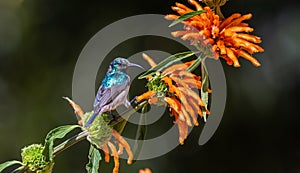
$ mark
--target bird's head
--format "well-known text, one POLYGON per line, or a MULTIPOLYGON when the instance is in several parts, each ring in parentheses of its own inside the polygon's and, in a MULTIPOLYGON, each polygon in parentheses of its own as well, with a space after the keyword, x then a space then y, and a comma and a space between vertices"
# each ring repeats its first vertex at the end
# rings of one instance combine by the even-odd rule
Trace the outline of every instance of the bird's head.
POLYGON ((113 71, 114 68, 114 70, 118 70, 120 71, 125 70, 129 67, 138 67, 144 69, 143 67, 137 64, 132 63, 128 60, 124 58, 120 58, 120 57, 115 59, 110 63, 110 67, 113 71))

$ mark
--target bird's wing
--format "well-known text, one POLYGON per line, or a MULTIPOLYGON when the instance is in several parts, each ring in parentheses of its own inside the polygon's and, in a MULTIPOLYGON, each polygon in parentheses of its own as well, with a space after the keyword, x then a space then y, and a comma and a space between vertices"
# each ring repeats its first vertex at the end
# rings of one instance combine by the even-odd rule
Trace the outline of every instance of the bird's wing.
POLYGON ((99 113, 104 106, 109 104, 122 92, 127 89, 127 88, 130 84, 130 80, 127 80, 129 81, 125 83, 112 85, 111 87, 107 88, 100 86, 100 87, 96 96, 94 103, 94 111, 95 113, 99 113))

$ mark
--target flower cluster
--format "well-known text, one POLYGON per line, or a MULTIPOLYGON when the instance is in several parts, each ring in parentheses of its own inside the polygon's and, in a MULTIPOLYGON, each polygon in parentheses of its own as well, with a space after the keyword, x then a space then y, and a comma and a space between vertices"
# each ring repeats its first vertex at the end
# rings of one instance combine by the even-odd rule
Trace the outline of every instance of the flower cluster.
POLYGON ((25 147, 22 150, 21 157, 22 155, 22 163, 24 166, 26 170, 33 172, 41 173, 45 173, 52 172, 53 165, 54 163, 46 160, 45 156, 43 155, 44 147, 43 145, 39 144, 32 144, 32 145, 25 147))
MULTIPOLYGON (((108 122, 106 114, 102 114, 102 115, 97 116, 93 123, 85 129, 89 132, 88 139, 89 141, 103 151, 105 155, 105 161, 108 162, 110 161, 110 156, 113 156, 115 165, 113 171, 113 173, 118 173, 119 169, 119 155, 123 154, 124 147, 128 155, 128 159, 126 163, 131 164, 133 159, 133 154, 129 145, 127 142, 118 132, 108 125, 108 122), (111 138, 114 137, 114 140, 111 138)), ((93 112, 88 112, 84 114, 84 113, 80 107, 80 106, 75 103, 75 102, 68 98, 66 98, 75 111, 75 113, 82 119, 77 123, 81 125, 88 120, 91 115, 93 115, 93 112)))
MULTIPOLYGON (((148 83, 148 91, 137 97, 135 101, 140 102, 145 99, 147 99, 149 104, 157 104, 166 103, 170 109, 171 114, 175 119, 174 123, 178 124, 179 134, 179 141, 182 145, 188 134, 188 127, 193 125, 198 126, 199 124, 197 118, 199 114, 202 117, 204 111, 209 114, 209 112, 206 108, 207 106, 202 100, 199 95, 196 91, 201 88, 201 84, 200 77, 185 70, 195 61, 190 61, 185 63, 172 65, 161 72, 157 72, 155 75, 147 77, 148 83)), ((147 60, 149 60, 149 56, 147 56, 147 60)))
MULTIPOLYGON (((235 67, 240 67, 240 64, 238 60, 239 57, 243 57, 244 59, 248 60, 255 66, 260 66, 260 64, 252 55, 253 53, 262 52, 265 50, 256 44, 261 43, 261 38, 256 36, 248 34, 254 30, 254 29, 244 22, 252 17, 252 14, 242 15, 238 13, 233 14, 229 17, 223 20, 213 11, 208 6, 203 8, 199 3, 194 0, 188 0, 189 3, 195 7, 197 11, 204 9, 206 12, 192 17, 183 21, 184 25, 184 30, 180 31, 176 31, 171 33, 174 37, 180 37, 184 40, 190 40, 191 44, 200 47, 210 47, 210 51, 214 53, 214 58, 218 58, 219 56, 226 60, 227 64, 232 65, 235 67)), ((173 6, 172 9, 177 12, 180 16, 171 14, 165 16, 166 19, 171 20, 176 20, 181 16, 195 11, 182 4, 176 2, 176 6, 173 6)))

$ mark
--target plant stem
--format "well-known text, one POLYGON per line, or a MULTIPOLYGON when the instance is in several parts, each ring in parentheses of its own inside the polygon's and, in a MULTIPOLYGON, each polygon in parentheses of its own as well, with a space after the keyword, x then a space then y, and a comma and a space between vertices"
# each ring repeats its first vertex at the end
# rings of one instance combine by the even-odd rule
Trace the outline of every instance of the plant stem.
POLYGON ((147 109, 148 104, 144 104, 141 111, 142 115, 141 114, 140 119, 138 127, 136 132, 134 148, 133 150, 134 152, 134 157, 133 164, 136 161, 141 151, 142 146, 145 139, 147 128, 146 124, 145 126, 146 118, 146 114, 148 110, 147 109))
POLYGON ((123 121, 123 120, 127 120, 132 114, 139 110, 145 105, 149 102, 146 101, 144 101, 140 103, 132 109, 130 109, 123 113, 117 118, 119 119, 114 120, 109 123, 110 126, 114 126, 119 123, 123 121))
POLYGON ((84 131, 72 137, 55 147, 54 150, 53 155, 55 156, 65 150, 77 143, 83 140, 88 136, 88 132, 86 131, 84 131))

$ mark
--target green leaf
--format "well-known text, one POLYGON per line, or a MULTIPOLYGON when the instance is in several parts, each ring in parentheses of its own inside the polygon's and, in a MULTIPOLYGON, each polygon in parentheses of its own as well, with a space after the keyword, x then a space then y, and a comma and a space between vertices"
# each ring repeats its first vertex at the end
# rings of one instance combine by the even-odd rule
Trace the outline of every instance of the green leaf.
POLYGON ((16 160, 11 160, 13 161, 8 161, 4 163, 0 164, 0 172, 1 172, 8 167, 12 166, 13 165, 18 164, 22 165, 22 163, 21 162, 16 160))
POLYGON ((205 110, 202 111, 204 120, 206 123, 206 114, 207 106, 209 102, 209 92, 208 94, 209 86, 209 78, 206 66, 205 64, 205 60, 204 60, 201 65, 202 75, 202 82, 201 93, 201 97, 205 105, 205 110))
POLYGON ((26 166, 21 166, 12 171, 12 173, 17 173, 21 171, 24 171, 25 167, 26 166))
POLYGON ((54 151, 53 147, 55 139, 63 138, 66 135, 71 131, 76 128, 81 127, 78 125, 67 125, 65 126, 61 126, 54 129, 49 132, 46 137, 45 142, 45 147, 43 153, 45 155, 46 159, 46 161, 51 161, 53 158, 53 151, 54 151))
MULTIPOLYGON (((143 144, 144 139, 145 141, 147 126, 145 124, 146 120, 147 104, 145 104, 142 109, 142 115, 140 116, 140 120, 137 130, 135 140, 136 140, 134 146, 134 157, 132 158, 136 159, 139 155, 143 144)), ((135 161, 137 160, 133 160, 133 164, 135 161)))
POLYGON ((142 79, 154 74, 158 71, 160 71, 172 64, 179 61, 194 55, 196 53, 189 51, 186 52, 178 53, 170 56, 162 61, 157 66, 153 67, 147 71, 143 74, 138 77, 138 79, 142 79))
POLYGON ((191 72, 193 71, 201 64, 202 60, 200 57, 198 57, 195 62, 188 67, 186 71, 191 72))
POLYGON ((184 14, 177 19, 172 22, 169 26, 170 27, 171 27, 187 19, 191 18, 195 16, 203 13, 207 11, 204 10, 198 10, 200 11, 196 11, 184 14))
POLYGON ((93 146, 95 145, 90 145, 89 156, 88 154, 89 161, 87 165, 86 164, 86 169, 88 173, 98 173, 99 165, 102 158, 101 159, 101 155, 99 151, 96 147, 93 146))

